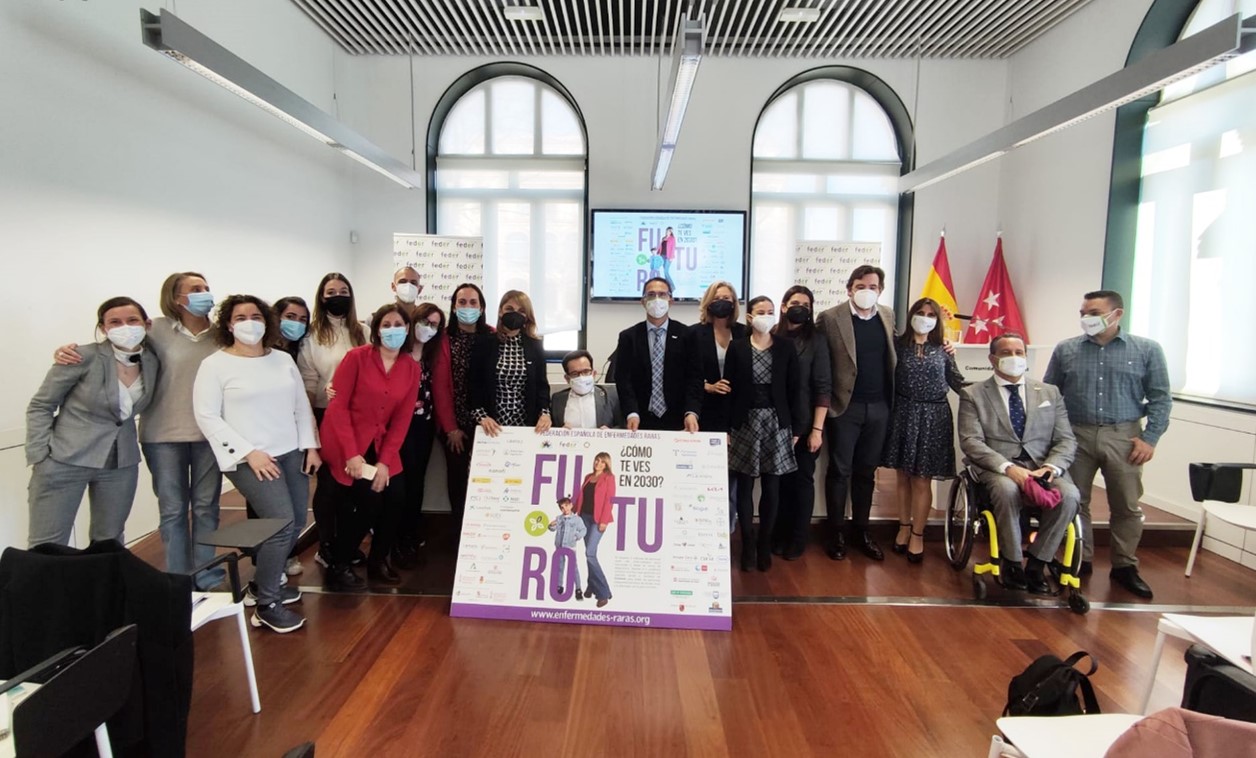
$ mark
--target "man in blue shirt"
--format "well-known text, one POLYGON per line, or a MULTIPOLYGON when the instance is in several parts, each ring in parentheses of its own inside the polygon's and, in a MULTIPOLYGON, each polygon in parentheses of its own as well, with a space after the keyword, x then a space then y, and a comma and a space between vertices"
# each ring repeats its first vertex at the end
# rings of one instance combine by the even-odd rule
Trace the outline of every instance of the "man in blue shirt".
POLYGON ((1143 514, 1138 504, 1142 493, 1142 465, 1153 458, 1157 442, 1168 427, 1171 405, 1170 384, 1164 352, 1157 342, 1120 331, 1124 300, 1118 292, 1102 290, 1085 294, 1080 313, 1083 335, 1061 341, 1055 348, 1043 379, 1061 389, 1077 440, 1077 452, 1069 473, 1081 493, 1080 511, 1084 530, 1083 576, 1090 572, 1093 555, 1093 532, 1090 509, 1091 491, 1096 471, 1102 471, 1110 508, 1112 581, 1140 597, 1151 599, 1153 591, 1138 574, 1136 551, 1143 529, 1143 514))

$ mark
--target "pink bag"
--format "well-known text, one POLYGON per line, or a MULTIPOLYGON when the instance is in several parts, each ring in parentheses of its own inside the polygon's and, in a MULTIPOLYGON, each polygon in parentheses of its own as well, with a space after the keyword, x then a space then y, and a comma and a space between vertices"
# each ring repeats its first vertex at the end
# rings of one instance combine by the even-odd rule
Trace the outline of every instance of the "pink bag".
POLYGON ((1034 507, 1049 509, 1058 506, 1062 499, 1062 494, 1058 488, 1048 485, 1044 486, 1037 478, 1029 477, 1022 486, 1022 490, 1026 503, 1034 507))

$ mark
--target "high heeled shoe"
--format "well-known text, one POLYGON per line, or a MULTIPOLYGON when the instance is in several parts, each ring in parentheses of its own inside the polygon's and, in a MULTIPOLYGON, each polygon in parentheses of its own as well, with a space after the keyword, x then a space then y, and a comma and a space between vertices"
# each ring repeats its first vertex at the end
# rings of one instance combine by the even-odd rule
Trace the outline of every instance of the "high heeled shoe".
MULTIPOLYGON (((909 562, 913 564, 921 564, 924 558, 924 554, 923 545, 920 553, 906 552, 906 556, 909 562)), ((911 532, 911 536, 916 537, 921 537, 923 542, 924 533, 922 532, 918 533, 913 530, 911 532)), ((903 549, 906 551, 906 545, 903 549)))
MULTIPOLYGON (((906 554, 908 546, 906 542, 900 544, 897 540, 897 534, 892 545, 892 551, 896 554, 906 554)), ((911 523, 905 523, 899 522, 899 532, 903 528, 908 528, 910 533, 911 523)))

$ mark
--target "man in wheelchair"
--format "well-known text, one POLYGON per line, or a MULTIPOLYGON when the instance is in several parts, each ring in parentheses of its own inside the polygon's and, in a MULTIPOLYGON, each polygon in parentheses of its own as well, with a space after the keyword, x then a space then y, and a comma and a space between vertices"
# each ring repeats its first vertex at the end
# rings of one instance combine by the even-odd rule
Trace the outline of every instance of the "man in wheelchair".
POLYGON ((1055 386, 1026 379, 1027 362, 1025 344, 1022 336, 1008 331, 991 340, 989 360, 995 368, 995 376, 966 388, 960 395, 958 425, 961 448, 989 496, 995 515, 1003 563, 1000 572, 1005 588, 1026 589, 1035 594, 1050 594, 1044 570, 1054 557, 1078 508, 1080 494, 1066 473, 1075 455, 1076 444, 1061 394, 1055 386), (1021 509, 1028 501, 1024 490, 1041 485, 1058 491, 1060 498, 1057 506, 1043 508, 1037 538, 1028 549, 1026 564, 1022 570, 1021 509))

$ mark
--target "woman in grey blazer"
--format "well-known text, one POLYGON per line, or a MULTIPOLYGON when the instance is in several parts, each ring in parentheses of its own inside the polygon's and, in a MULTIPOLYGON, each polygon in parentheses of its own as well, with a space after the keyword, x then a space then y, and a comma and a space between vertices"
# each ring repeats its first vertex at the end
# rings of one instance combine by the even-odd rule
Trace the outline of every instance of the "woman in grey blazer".
POLYGON ((100 304, 96 328, 106 339, 83 349, 80 364, 53 366, 27 408, 26 462, 34 467, 28 491, 30 513, 29 546, 50 543, 66 545, 85 489, 89 498, 91 517, 89 534, 92 541, 121 540, 136 490, 140 455, 134 418, 149 406, 161 367, 155 355, 143 348, 151 323, 142 305, 128 297, 114 297, 100 304))

